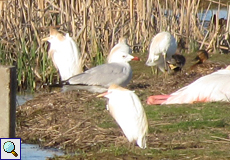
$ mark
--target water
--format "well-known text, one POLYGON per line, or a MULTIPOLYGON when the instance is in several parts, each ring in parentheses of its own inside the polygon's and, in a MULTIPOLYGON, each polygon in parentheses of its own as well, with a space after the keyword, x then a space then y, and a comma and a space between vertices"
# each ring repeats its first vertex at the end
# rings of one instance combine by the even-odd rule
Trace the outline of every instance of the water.
POLYGON ((219 16, 218 18, 220 19, 221 18, 227 19, 227 13, 228 15, 227 8, 221 8, 219 11, 219 13, 218 10, 214 9, 208 10, 207 14, 206 15, 206 10, 205 10, 202 12, 198 14, 199 19, 202 20, 206 21, 210 21, 213 15, 216 14, 217 16, 217 11, 219 16))
POLYGON ((60 156, 64 154, 64 153, 59 150, 55 149, 41 149, 38 145, 32 144, 22 144, 21 149, 21 159, 24 160, 44 160, 49 157, 51 158, 52 157, 55 155, 60 156))
MULTIPOLYGON (((60 156, 65 154, 60 150, 51 148, 52 149, 43 149, 38 146, 40 145, 32 144, 26 144, 22 143, 21 148, 21 159, 24 160, 44 160, 49 157, 54 157, 52 156, 56 155, 60 156)), ((17 106, 20 105, 24 104, 27 101, 33 99, 33 95, 29 94, 25 94, 23 95, 17 95, 16 100, 17 98, 17 106)))
POLYGON ((29 100, 33 99, 34 96, 31 94, 20 94, 22 95, 17 95, 16 100, 16 104, 17 106, 22 105, 29 100))

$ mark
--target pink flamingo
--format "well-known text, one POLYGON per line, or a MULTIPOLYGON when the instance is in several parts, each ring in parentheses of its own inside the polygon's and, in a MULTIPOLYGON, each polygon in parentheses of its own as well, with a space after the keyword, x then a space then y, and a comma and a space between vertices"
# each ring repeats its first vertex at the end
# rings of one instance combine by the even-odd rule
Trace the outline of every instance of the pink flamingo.
POLYGON ((229 102, 230 98, 230 85, 228 85, 230 78, 230 65, 225 69, 219 70, 215 72, 208 75, 202 77, 198 79, 192 83, 188 85, 169 95, 156 95, 148 97, 147 102, 147 104, 181 104, 186 103, 203 102, 224 101, 225 101, 229 102))

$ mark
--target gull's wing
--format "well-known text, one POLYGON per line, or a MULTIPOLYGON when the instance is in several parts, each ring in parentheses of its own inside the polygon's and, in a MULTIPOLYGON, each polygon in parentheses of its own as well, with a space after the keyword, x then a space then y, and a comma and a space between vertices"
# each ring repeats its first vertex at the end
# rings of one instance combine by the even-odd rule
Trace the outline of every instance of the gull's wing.
POLYGON ((132 71, 130 66, 129 64, 117 63, 111 63, 107 64, 103 64, 90 69, 86 71, 85 72, 72 77, 66 81, 68 82, 66 83, 73 84, 78 84, 95 85, 99 85, 103 86, 108 87, 112 84, 117 84, 122 86, 127 85, 128 81, 130 80, 132 75, 132 71))

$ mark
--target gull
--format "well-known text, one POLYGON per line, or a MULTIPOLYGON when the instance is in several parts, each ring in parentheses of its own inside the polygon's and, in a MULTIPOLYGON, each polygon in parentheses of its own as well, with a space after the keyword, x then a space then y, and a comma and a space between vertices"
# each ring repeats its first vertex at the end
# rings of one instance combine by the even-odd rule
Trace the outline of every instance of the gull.
POLYGON ((107 58, 107 63, 111 63, 112 59, 113 61, 113 56, 116 55, 117 52, 121 52, 125 53, 132 54, 132 51, 129 45, 128 46, 127 38, 123 37, 121 37, 120 39, 119 37, 119 42, 112 48, 107 58))
POLYGON ((71 88, 69 89, 64 89, 64 91, 69 90, 71 90, 72 86, 74 90, 79 89, 84 89, 93 92, 102 92, 106 91, 108 87, 112 84, 116 84, 121 86, 124 87, 129 83, 132 77, 132 70, 130 65, 128 62, 132 60, 139 60, 139 58, 134 56, 130 55, 130 50, 126 48, 128 48, 127 40, 121 39, 118 44, 114 46, 114 47, 111 51, 108 57, 108 63, 96 66, 80 74, 74 76, 68 79, 65 83, 65 87, 71 88))

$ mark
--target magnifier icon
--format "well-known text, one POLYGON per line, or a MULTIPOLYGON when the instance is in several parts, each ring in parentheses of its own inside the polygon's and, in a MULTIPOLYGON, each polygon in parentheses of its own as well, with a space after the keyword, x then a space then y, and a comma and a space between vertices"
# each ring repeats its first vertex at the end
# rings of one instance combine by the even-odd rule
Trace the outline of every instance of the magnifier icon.
POLYGON ((4 143, 3 147, 4 151, 8 153, 12 153, 16 158, 18 155, 15 151, 15 146, 13 142, 9 141, 8 141, 4 143))

